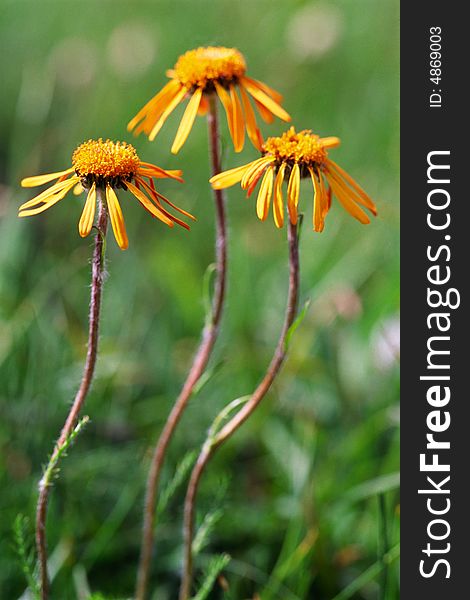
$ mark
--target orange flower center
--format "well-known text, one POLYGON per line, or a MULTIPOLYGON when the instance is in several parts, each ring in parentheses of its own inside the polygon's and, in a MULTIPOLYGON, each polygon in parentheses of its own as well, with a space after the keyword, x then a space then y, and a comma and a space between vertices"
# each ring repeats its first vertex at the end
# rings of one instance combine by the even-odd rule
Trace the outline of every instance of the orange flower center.
POLYGON ((236 48, 214 47, 200 47, 196 49, 188 51, 179 58, 174 68, 176 78, 189 89, 195 86, 204 88, 215 80, 222 84, 226 84, 237 80, 245 74, 246 68, 246 64, 243 56, 236 48))
POLYGON ((306 166, 321 165, 326 161, 328 154, 327 149, 339 145, 339 139, 331 137, 329 138, 321 138, 310 130, 303 130, 297 133, 292 126, 288 131, 284 133, 279 137, 268 137, 262 148, 263 154, 270 154, 275 156, 278 162, 297 163, 301 166, 306 166))
POLYGON ((94 182, 98 183, 103 182, 127 180, 129 181, 136 172, 140 165, 140 160, 133 146, 124 142, 114 142, 109 140, 103 141, 101 138, 97 140, 89 140, 77 147, 72 156, 72 163, 77 174, 90 182, 94 182))

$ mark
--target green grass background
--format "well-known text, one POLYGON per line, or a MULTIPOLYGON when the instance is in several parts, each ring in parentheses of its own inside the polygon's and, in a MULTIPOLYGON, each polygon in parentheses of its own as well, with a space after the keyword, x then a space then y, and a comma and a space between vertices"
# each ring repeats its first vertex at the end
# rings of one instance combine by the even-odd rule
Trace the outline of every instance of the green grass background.
MULTIPOLYGON (((398 599, 397 562, 381 571, 383 554, 398 543, 398 258, 398 4, 395 0, 279 1, 92 1, 0 0, 0 59, 2 79, 0 125, 0 599, 20 598, 26 586, 14 549, 12 523, 19 512, 33 519, 37 482, 78 384, 85 354, 91 238, 82 240, 76 229, 84 199, 71 196, 40 216, 19 221, 16 208, 32 195, 19 187, 20 177, 67 168, 73 148, 91 136, 132 141, 124 125, 166 81, 164 73, 186 49, 208 44, 238 47, 246 57, 249 74, 280 90, 296 127, 341 137, 342 145, 331 154, 375 198, 380 214, 367 228, 357 223, 335 201, 322 235, 311 232, 312 191, 305 181, 300 202, 306 214, 301 243, 302 301, 311 300, 307 315, 294 337, 288 361, 269 396, 245 427, 218 453, 201 487, 197 521, 216 510, 208 542, 197 561, 197 582, 210 556, 227 551, 233 559, 223 573, 230 586, 225 595, 217 584, 210 597, 243 600, 259 595, 265 600, 398 599)), ((161 192, 199 217, 191 232, 171 230, 148 216, 130 195, 120 193, 131 246, 122 253, 110 236, 97 377, 84 409, 92 420, 69 453, 53 491, 48 524, 49 547, 58 570, 52 587, 55 600, 86 599, 90 590, 115 598, 131 597, 139 546, 143 489, 151 448, 185 376, 204 318, 202 278, 213 257, 213 206, 208 184, 207 131, 200 117, 178 157, 168 153, 182 108, 170 118, 153 144, 141 136, 134 141, 141 158, 168 168, 183 168, 186 183, 162 182, 161 192)), ((228 192, 230 276, 226 315, 212 363, 213 375, 191 403, 169 451, 164 477, 168 482, 186 452, 200 446, 211 420, 228 401, 251 392, 266 368, 281 325, 286 293, 286 232, 256 218, 253 199, 246 200, 238 187, 228 192)), ((181 555, 182 485, 161 518, 151 584, 155 600, 176 598, 181 555)), ((242 154, 235 156, 223 121, 224 166, 229 169, 258 156, 248 141, 242 154)), ((284 123, 263 124, 264 135, 282 133, 284 123)))

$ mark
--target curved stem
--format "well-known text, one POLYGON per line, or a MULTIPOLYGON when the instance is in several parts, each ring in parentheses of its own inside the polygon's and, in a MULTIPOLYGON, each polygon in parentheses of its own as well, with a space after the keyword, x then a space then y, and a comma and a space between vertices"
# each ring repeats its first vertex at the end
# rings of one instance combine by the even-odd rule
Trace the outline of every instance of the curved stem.
MULTIPOLYGON (((96 234, 92 259, 92 274, 87 353, 81 383, 48 464, 53 465, 57 462, 77 423, 80 412, 89 390, 92 382, 97 357, 99 333, 99 320, 104 274, 104 242, 106 234, 108 218, 106 205, 101 195, 101 190, 97 190, 99 207, 98 230, 96 234)), ((42 600, 47 600, 49 596, 49 581, 47 567, 47 559, 46 526, 48 502, 54 469, 46 468, 38 486, 39 490, 36 512, 36 542, 39 566, 39 573, 41 596, 42 600)))
MULTIPOLYGON (((183 387, 172 409, 156 444, 152 458, 147 480, 144 510, 143 530, 135 596, 137 600, 145 600, 148 585, 154 540, 156 500, 158 494, 159 482, 167 448, 175 430, 193 392, 195 386, 204 372, 210 357, 218 335, 224 304, 226 285, 227 255, 227 234, 224 193, 220 190, 214 190, 214 196, 216 219, 216 274, 211 316, 204 326, 200 343, 183 387)), ((212 176, 221 172, 221 162, 216 99, 211 96, 208 116, 209 149, 212 176)))
POLYGON ((184 544, 183 573, 179 596, 179 600, 188 600, 191 590, 193 563, 192 545, 194 537, 194 516, 198 489, 202 476, 209 461, 218 447, 231 437, 253 412, 269 390, 280 370, 287 354, 287 343, 288 333, 295 320, 297 313, 299 286, 299 260, 297 227, 289 222, 288 229, 289 263, 289 286, 286 313, 280 336, 273 356, 264 377, 249 399, 239 411, 215 436, 212 440, 208 439, 202 449, 190 477, 185 501, 183 530, 184 544))

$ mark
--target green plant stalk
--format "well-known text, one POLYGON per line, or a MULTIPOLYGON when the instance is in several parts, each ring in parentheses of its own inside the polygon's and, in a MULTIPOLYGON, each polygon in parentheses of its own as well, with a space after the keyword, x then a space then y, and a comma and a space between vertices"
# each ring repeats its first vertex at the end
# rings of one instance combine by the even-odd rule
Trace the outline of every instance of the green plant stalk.
POLYGON ((287 346, 286 341, 297 316, 299 288, 299 245, 298 228, 289 221, 288 228, 289 268, 289 284, 287 304, 283 327, 273 356, 264 377, 248 400, 242 403, 242 408, 217 432, 210 434, 203 446, 192 472, 187 490, 184 509, 183 535, 184 539, 183 573, 179 596, 179 600, 186 600, 190 597, 193 566, 194 515, 198 489, 203 473, 215 451, 219 447, 232 436, 251 415, 268 392, 273 382, 280 371, 287 354, 287 346))
MULTIPOLYGON (((157 441, 152 458, 147 481, 144 508, 144 517, 140 557, 138 569, 135 596, 135 600, 145 600, 147 592, 154 541, 154 535, 156 523, 156 506, 161 473, 168 445, 187 405, 200 379, 205 371, 219 333, 225 299, 227 264, 227 231, 225 207, 225 194, 220 190, 214 190, 214 195, 216 222, 216 269, 215 286, 210 317, 206 321, 202 334, 201 341, 182 389, 167 419, 164 427, 157 441)), ((208 115, 209 151, 212 176, 222 171, 216 99, 211 95, 208 115)))
POLYGON ((70 444, 79 415, 91 385, 97 359, 99 332, 99 322, 104 274, 104 242, 107 230, 108 218, 107 208, 101 190, 97 187, 97 194, 99 209, 97 231, 95 238, 92 260, 92 273, 88 341, 87 352, 84 369, 80 386, 47 466, 38 486, 39 490, 36 512, 36 543, 39 567, 39 581, 42 600, 49 600, 49 580, 47 568, 47 556, 46 527, 49 493, 52 485, 54 470, 60 458, 70 444))

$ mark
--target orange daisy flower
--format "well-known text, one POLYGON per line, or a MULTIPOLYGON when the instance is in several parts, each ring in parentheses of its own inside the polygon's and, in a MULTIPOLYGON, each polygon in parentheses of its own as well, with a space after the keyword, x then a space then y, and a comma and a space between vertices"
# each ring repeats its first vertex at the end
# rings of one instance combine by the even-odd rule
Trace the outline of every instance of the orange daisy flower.
POLYGON ((273 209, 274 220, 277 227, 282 227, 284 222, 284 207, 282 185, 284 180, 288 180, 287 197, 287 207, 291 223, 296 225, 298 216, 298 204, 301 178, 307 177, 311 179, 314 191, 313 216, 313 230, 319 232, 323 231, 325 218, 330 208, 333 193, 348 212, 363 224, 367 224, 371 221, 361 206, 365 207, 374 215, 378 214, 372 200, 350 175, 328 157, 328 150, 341 144, 338 137, 321 138, 310 130, 297 131, 292 127, 279 137, 269 137, 262 147, 262 157, 250 163, 221 173, 211 178, 210 182, 215 190, 229 187, 241 181, 241 187, 246 190, 249 198, 260 179, 261 184, 257 199, 257 216, 264 221, 267 217, 272 196, 274 196, 273 209))
POLYGON ((180 213, 194 220, 192 215, 176 206, 156 190, 154 179, 169 178, 182 182, 181 176, 182 172, 178 170, 166 170, 152 164, 141 161, 132 145, 122 142, 105 141, 101 139, 90 140, 80 145, 72 154, 72 167, 59 172, 25 178, 21 182, 22 187, 34 187, 57 180, 51 187, 19 207, 19 218, 39 214, 63 199, 72 188, 79 193, 84 190, 88 192, 87 197, 78 226, 80 236, 85 237, 89 234, 93 226, 96 208, 97 192, 101 192, 106 201, 108 211, 112 227, 117 244, 123 250, 129 246, 123 215, 115 190, 120 188, 131 192, 149 213, 171 227, 176 223, 184 228, 189 229, 187 224, 173 215, 165 209, 162 203, 167 204, 180 213))
POLYGON ((246 75, 246 63, 242 54, 236 48, 214 47, 202 47, 189 51, 180 56, 173 69, 166 72, 170 80, 137 114, 128 124, 128 130, 137 134, 144 132, 150 140, 154 139, 173 110, 188 96, 189 101, 179 126, 171 151, 176 155, 188 137, 197 114, 203 115, 207 113, 209 105, 208 96, 215 93, 221 101, 226 113, 229 130, 236 152, 240 152, 244 147, 245 127, 251 141, 256 148, 261 150, 262 138, 258 128, 254 110, 249 97, 251 97, 263 120, 270 123, 276 116, 285 121, 290 121, 290 115, 279 105, 283 98, 280 94, 265 84, 246 75))

